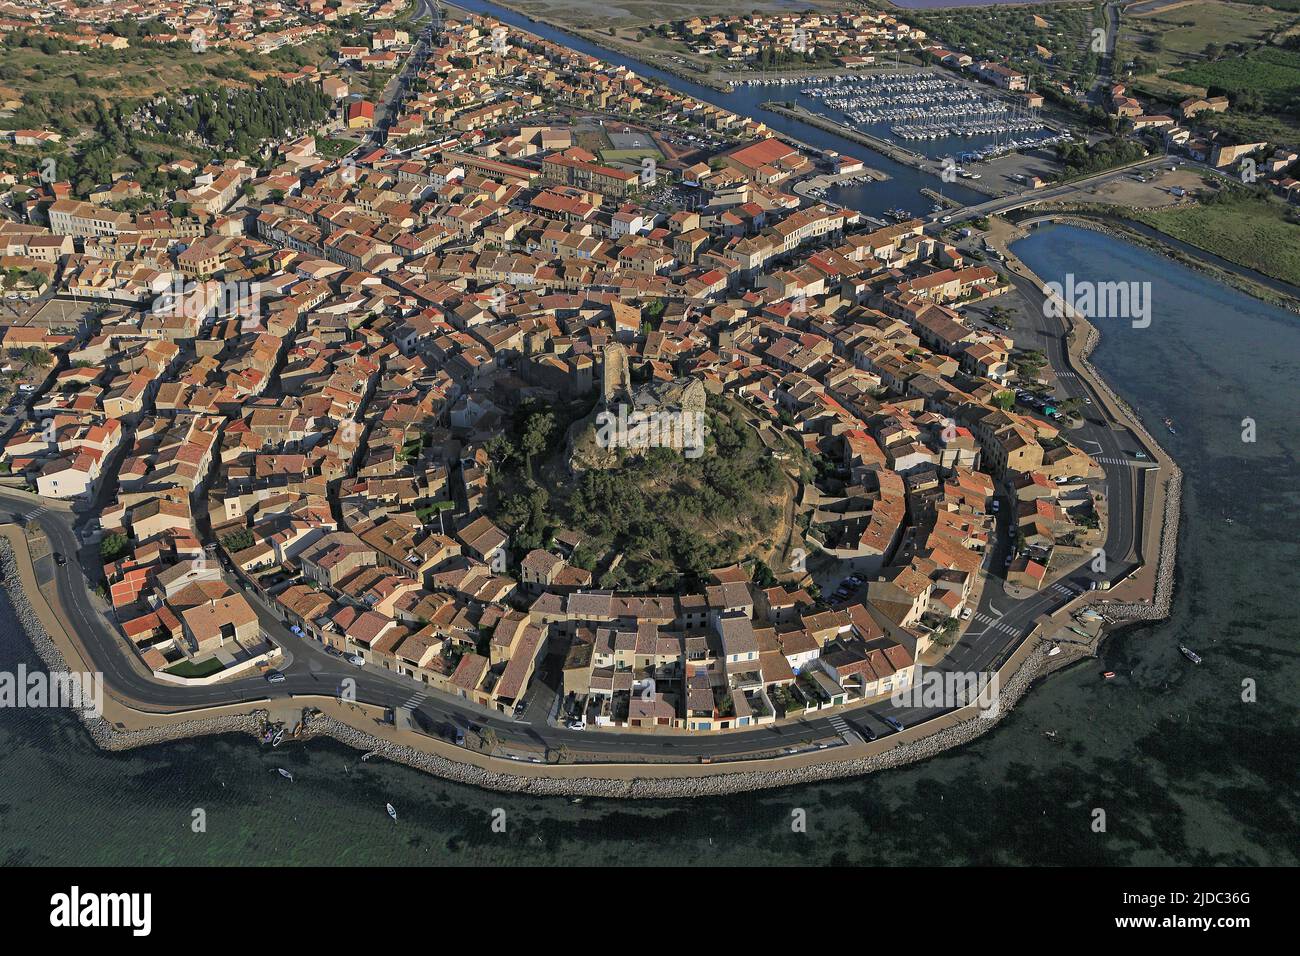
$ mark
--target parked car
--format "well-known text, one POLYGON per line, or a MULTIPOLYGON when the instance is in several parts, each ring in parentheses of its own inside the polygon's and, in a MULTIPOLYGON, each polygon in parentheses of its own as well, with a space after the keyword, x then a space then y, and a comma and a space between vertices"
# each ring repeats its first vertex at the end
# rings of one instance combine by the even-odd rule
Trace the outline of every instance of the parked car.
POLYGON ((961 615, 961 619, 968 621, 972 618, 973 611, 969 606, 962 611, 961 615))
POLYGON ((60 553, 56 552, 52 555, 57 566, 65 566, 67 562, 66 558, 60 553))
POLYGON ((273 684, 277 684, 285 682, 286 678, 285 674, 277 670, 270 670, 265 676, 266 682, 273 684))
POLYGON ((884 716, 883 719, 893 730, 900 732, 906 728, 899 720, 891 716, 884 716))
POLYGON ((352 664, 359 667, 364 665, 365 663, 364 657, 358 654, 352 654, 350 655, 346 655, 346 660, 352 664))

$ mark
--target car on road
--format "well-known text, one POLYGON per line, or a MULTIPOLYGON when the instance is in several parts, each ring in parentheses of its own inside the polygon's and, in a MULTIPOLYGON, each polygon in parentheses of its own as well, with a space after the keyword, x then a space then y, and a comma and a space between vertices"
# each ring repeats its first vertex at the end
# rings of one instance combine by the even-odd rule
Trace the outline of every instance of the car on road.
POLYGON ((66 565, 67 561, 65 557, 60 553, 56 552, 53 554, 53 558, 57 566, 62 566, 66 565))
POLYGON ((446 729, 446 739, 458 746, 465 746, 465 732, 454 724, 449 724, 446 729))
POLYGON ((1000 500, 996 499, 992 499, 991 507, 993 512, 996 513, 1000 511, 1000 500))
POLYGON ((567 729, 578 731, 585 730, 586 724, 585 720, 581 719, 573 719, 568 721, 566 725, 567 729))
POLYGON ((526 710, 527 705, 525 701, 521 700, 515 704, 513 712, 515 718, 520 718, 526 710))
POLYGON ((359 667, 365 664, 364 658, 358 654, 346 655, 346 660, 352 664, 359 667))
POLYGON ((897 719, 891 716, 885 716, 881 719, 897 732, 902 732, 905 728, 903 723, 897 719))
POLYGON ((1143 460, 1147 459, 1147 456, 1145 452, 1139 450, 1134 452, 1134 456, 1136 459, 1143 460))
POLYGON ((973 612, 972 608, 968 607, 962 611, 961 616, 962 620, 968 621, 972 618, 973 612))
POLYGON ((876 740, 878 736, 875 731, 865 724, 853 724, 854 729, 868 742, 876 740))
POLYGON ((278 670, 270 670, 265 676, 266 682, 273 684, 283 683, 286 679, 286 675, 278 670))

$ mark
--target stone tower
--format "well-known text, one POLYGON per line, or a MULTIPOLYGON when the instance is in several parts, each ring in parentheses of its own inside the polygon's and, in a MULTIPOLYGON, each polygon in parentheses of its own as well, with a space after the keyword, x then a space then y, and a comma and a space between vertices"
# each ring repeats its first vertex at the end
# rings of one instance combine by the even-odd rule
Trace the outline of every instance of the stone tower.
POLYGON ((631 382, 627 350, 621 343, 609 343, 602 348, 602 397, 604 405, 609 406, 628 401, 631 393, 631 382))

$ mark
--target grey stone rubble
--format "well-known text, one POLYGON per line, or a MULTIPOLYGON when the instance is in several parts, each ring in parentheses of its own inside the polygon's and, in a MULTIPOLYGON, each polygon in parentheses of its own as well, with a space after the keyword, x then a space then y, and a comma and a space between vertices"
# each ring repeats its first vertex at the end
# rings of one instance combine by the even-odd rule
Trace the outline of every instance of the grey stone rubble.
MULTIPOLYGON (((168 725, 133 731, 118 730, 108 720, 78 710, 74 710, 96 744, 103 749, 116 751, 211 734, 242 732, 258 737, 265 726, 267 715, 264 710, 249 714, 228 715, 199 718, 168 725)), ((18 623, 29 639, 38 657, 50 672, 67 671, 68 666, 61 653, 42 625, 20 584, 14 554, 7 541, 0 539, 0 569, 9 600, 14 609, 18 623)))

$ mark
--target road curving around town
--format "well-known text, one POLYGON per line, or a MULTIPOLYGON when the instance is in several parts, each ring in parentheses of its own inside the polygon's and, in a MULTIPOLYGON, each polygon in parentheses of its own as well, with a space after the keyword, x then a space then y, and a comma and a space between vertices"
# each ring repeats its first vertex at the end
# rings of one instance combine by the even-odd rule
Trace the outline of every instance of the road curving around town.
MULTIPOLYGON (((1001 668, 997 712, 987 715, 974 706, 937 717, 904 731, 900 744, 893 735, 874 742, 841 745, 777 758, 666 764, 628 763, 589 764, 532 762, 469 751, 439 739, 393 726, 382 719, 383 709, 373 705, 345 704, 331 697, 294 697, 290 703, 304 715, 303 740, 322 736, 447 780, 498 791, 542 795, 643 799, 675 799, 769 789, 859 776, 924 760, 977 739, 1004 719, 1034 682, 1067 661, 1048 657, 1046 644, 1031 635, 1001 668)), ((137 711, 117 700, 107 700, 103 717, 75 711, 97 746, 114 752, 207 735, 237 733, 259 739, 273 717, 268 701, 199 708, 166 714, 137 711)), ((13 535, 0 535, 0 571, 18 623, 46 668, 54 672, 85 668, 76 647, 69 644, 66 633, 51 635, 22 585, 25 556, 15 552, 13 535)))

